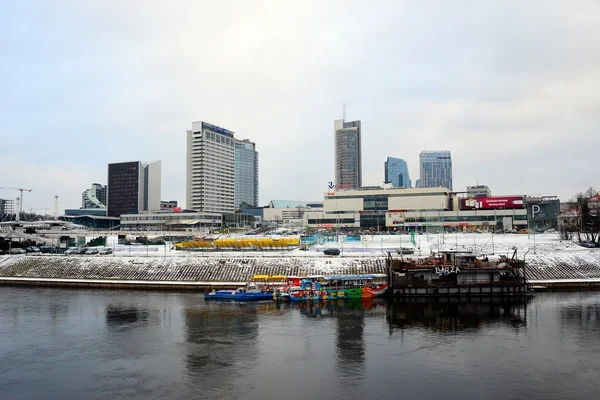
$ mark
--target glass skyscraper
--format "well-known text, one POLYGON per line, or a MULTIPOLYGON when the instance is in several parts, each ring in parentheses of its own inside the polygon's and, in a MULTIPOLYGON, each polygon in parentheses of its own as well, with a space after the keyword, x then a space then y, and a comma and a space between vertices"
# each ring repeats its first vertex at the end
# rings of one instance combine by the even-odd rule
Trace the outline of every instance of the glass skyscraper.
POLYGON ((419 187, 423 188, 434 187, 445 187, 453 191, 451 151, 422 151, 419 156, 420 166, 420 178, 419 187))
POLYGON ((412 186, 406 161, 400 158, 388 157, 384 164, 385 176, 385 182, 391 182, 393 187, 398 188, 409 188, 412 186))
POLYGON ((255 149, 255 144, 247 139, 242 140, 236 140, 235 145, 235 201, 235 210, 239 208, 241 203, 244 202, 252 206, 258 206, 258 153, 255 149))
POLYGON ((347 122, 343 120, 334 120, 334 148, 335 168, 334 172, 335 176, 335 184, 343 188, 360 188, 362 184, 361 142, 361 121, 355 121, 347 122))

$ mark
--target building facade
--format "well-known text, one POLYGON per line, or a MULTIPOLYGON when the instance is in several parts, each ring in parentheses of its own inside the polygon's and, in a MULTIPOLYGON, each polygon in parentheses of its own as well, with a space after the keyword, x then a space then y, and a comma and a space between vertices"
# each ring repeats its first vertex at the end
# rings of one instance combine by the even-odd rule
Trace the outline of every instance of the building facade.
POLYGON ((172 210, 178 208, 178 202, 176 201, 165 201, 161 200, 160 205, 160 210, 163 211, 168 210, 172 210))
POLYGON ((145 212, 133 214, 125 214, 121 216, 120 226, 122 230, 180 230, 192 228, 218 228, 222 226, 222 215, 215 213, 185 212, 178 212, 164 211, 162 212, 145 212))
POLYGON ((343 120, 334 120, 334 156, 335 168, 334 173, 336 186, 346 188, 360 188, 362 185, 362 165, 361 142, 361 121, 355 121, 347 122, 343 120))
POLYGON ((202 212, 233 213, 235 208, 235 143, 234 132, 205 122, 192 122, 192 129, 187 131, 187 165, 186 188, 186 208, 202 212))
POLYGON ((419 156, 420 166, 419 188, 444 187, 452 190, 453 186, 452 173, 452 166, 451 151, 422 151, 419 156))
POLYGON ((102 185, 97 183, 93 183, 91 187, 87 189, 82 192, 82 203, 81 208, 84 209, 101 208, 105 208, 107 200, 107 189, 106 185, 102 185))
POLYGON ((236 210, 239 209, 241 204, 244 203, 254 207, 258 206, 258 186, 259 182, 258 171, 258 154, 255 144, 247 139, 235 141, 235 166, 234 170, 235 178, 235 193, 234 206, 236 210))
POLYGON ((492 231, 520 230, 528 227, 528 213, 524 196, 512 196, 496 197, 476 200, 472 198, 459 197, 444 187, 434 188, 404 188, 330 191, 325 194, 323 210, 307 210, 304 214, 304 225, 315 228, 340 229, 347 231, 360 231, 364 230, 434 232, 443 229, 447 231, 471 231, 475 230, 492 231))
POLYGON ((485 197, 489 197, 491 196, 491 192, 490 188, 486 185, 476 185, 474 186, 467 186, 467 197, 472 197, 476 198, 485 197))
POLYGON ((99 216, 107 216, 107 209, 105 208, 81 208, 79 209, 65 209, 64 211, 64 215, 67 216, 82 216, 86 215, 99 216))
POLYGON ((390 182, 394 188, 410 188, 412 185, 409 175, 408 168, 406 161, 400 158, 388 157, 384 164, 384 178, 385 182, 390 182))
POLYGON ((310 211, 323 211, 323 201, 317 201, 309 202, 301 201, 279 200, 272 200, 263 210, 263 221, 266 223, 280 225, 284 227, 303 227, 304 215, 310 211))
POLYGON ((152 211, 160 209, 161 173, 161 161, 144 164, 139 161, 133 162, 113 163, 108 165, 107 211, 108 217, 118 217, 124 214, 128 214, 137 213, 141 211, 152 211))
POLYGON ((0 215, 13 214, 15 213, 15 204, 14 200, 12 200, 0 199, 0 215))

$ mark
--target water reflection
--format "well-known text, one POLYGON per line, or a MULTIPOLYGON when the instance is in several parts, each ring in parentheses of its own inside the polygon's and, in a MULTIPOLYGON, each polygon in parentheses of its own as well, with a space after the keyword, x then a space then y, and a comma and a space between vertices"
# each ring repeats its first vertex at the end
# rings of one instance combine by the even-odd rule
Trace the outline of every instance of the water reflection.
POLYGON ((335 365, 339 377, 350 377, 354 380, 345 384, 353 384, 364 375, 365 369, 366 348, 365 339, 365 318, 369 313, 378 308, 384 310, 386 303, 383 299, 358 299, 353 300, 322 302, 302 302, 291 306, 298 309, 302 314, 312 318, 335 318, 335 346, 336 352, 335 365))
POLYGON ((560 318, 562 326, 562 332, 569 335, 574 338, 579 342, 586 343, 598 338, 600 331, 600 304, 596 303, 592 303, 582 300, 580 303, 568 304, 560 308, 560 318))
POLYGON ((387 311, 387 319, 390 330, 397 329, 403 329, 411 327, 421 327, 436 331, 458 331, 468 329, 478 329, 485 325, 498 324, 504 324, 515 328, 524 327, 527 321, 527 304, 531 301, 527 299, 497 299, 493 298, 477 299, 460 299, 447 298, 443 299, 414 299, 396 300, 388 304, 387 311))
POLYGON ((343 313, 349 313, 353 310, 357 311, 372 310, 379 308, 383 309, 386 305, 386 301, 382 299, 352 299, 350 300, 344 300, 320 302, 301 302, 291 304, 289 307, 296 308, 304 315, 314 318, 321 318, 336 317, 343 313))
POLYGON ((235 390, 235 378, 241 371, 252 368, 258 357, 257 341, 259 324, 258 319, 258 314, 275 308, 275 304, 244 304, 207 304, 205 307, 185 310, 186 352, 185 360, 189 376, 200 395, 206 398, 225 398, 234 394, 235 390))
POLYGON ((139 309, 135 306, 118 305, 110 304, 106 307, 105 316, 106 324, 109 330, 124 330, 131 329, 134 327, 146 326, 148 322, 148 311, 145 309, 139 309))

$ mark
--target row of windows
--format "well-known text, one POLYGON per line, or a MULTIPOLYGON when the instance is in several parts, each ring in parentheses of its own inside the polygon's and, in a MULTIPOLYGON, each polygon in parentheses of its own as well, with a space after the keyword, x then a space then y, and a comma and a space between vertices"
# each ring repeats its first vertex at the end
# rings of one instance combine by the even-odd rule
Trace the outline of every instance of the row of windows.
MULTIPOLYGON (((425 217, 406 217, 404 222, 437 222, 441 221, 448 222, 479 221, 495 221, 502 222, 504 216, 478 216, 472 215, 474 216, 450 216, 441 218, 437 216, 425 217)), ((513 219, 516 220, 527 220, 527 215, 515 215, 513 219)))
POLYGON ((338 224, 336 223, 343 224, 352 224, 356 221, 353 219, 308 219, 308 223, 311 224, 338 224))

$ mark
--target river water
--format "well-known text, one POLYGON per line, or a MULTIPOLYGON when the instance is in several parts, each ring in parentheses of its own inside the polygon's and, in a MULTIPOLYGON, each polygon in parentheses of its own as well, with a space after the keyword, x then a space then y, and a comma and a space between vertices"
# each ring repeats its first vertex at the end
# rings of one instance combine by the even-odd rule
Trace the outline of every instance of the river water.
POLYGON ((336 398, 353 399, 600 399, 600 293, 539 293, 531 301, 519 303, 485 302, 421 303, 349 302, 319 307, 261 304, 206 303, 199 294, 137 291, 81 290, 0 287, 0 399, 277 399, 336 398))

